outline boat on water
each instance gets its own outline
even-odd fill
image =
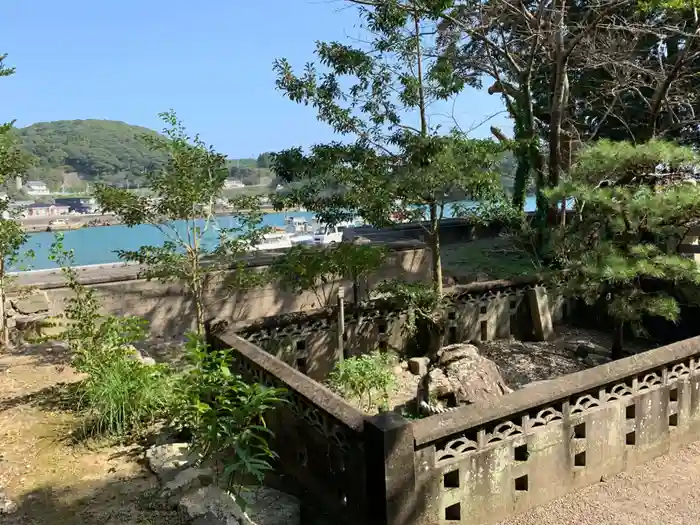
[[[358,218],[351,221],[344,221],[332,226],[314,221],[308,221],[305,217],[290,216],[285,218],[284,228],[276,228],[263,236],[263,241],[250,249],[257,251],[287,249],[299,244],[320,245],[333,245],[343,241],[343,234],[347,229],[361,226],[364,222]]]
[[[292,248],[292,243],[289,234],[283,229],[279,228],[275,228],[272,232],[264,234],[262,242],[250,248],[254,251],[263,251],[285,249]]]

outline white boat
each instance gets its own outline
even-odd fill
[[[296,244],[308,243],[313,242],[314,236],[314,228],[305,217],[298,217],[290,216],[285,218],[285,231],[289,234],[291,243]]]
[[[332,226],[319,223],[310,223],[306,218],[289,216],[285,218],[285,228],[274,228],[272,232],[263,235],[263,241],[250,250],[257,251],[287,249],[299,244],[332,245],[343,242],[343,232],[348,229],[360,226],[364,223],[359,217],[351,221],[344,221]]]
[[[290,239],[290,235],[285,231],[280,229],[276,229],[271,232],[263,235],[263,241],[251,248],[252,251],[263,251],[272,250],[287,249],[292,247],[292,243]]]

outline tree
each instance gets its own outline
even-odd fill
[[[390,224],[392,214],[399,213],[414,219],[427,219],[426,231],[432,255],[432,286],[436,301],[442,297],[442,276],[439,225],[446,207],[455,194],[477,199],[486,198],[502,190],[497,173],[504,148],[493,141],[468,139],[456,131],[445,135],[429,124],[429,105],[435,101],[449,99],[460,91],[468,82],[455,76],[448,61],[436,58],[430,47],[436,16],[422,12],[416,0],[378,2],[370,6],[357,6],[371,41],[355,47],[338,42],[317,43],[316,54],[324,69],[320,72],[314,64],[307,64],[304,73],[296,75],[286,59],[276,60],[277,85],[292,101],[314,106],[320,119],[348,140],[314,146],[307,155],[298,147],[273,155],[273,169],[282,180],[296,181],[288,192],[277,201],[277,207],[295,203],[315,212],[323,222],[334,224],[358,214],[375,227]]]
[[[474,1],[442,3],[439,45],[442,55],[454,63],[459,75],[465,78],[484,77],[492,82],[488,93],[500,95],[514,123],[515,151],[518,161],[513,203],[522,210],[528,181],[534,173],[537,189],[539,223],[542,228],[546,217],[551,225],[556,209],[545,196],[545,189],[556,187],[571,161],[571,153],[578,141],[570,123],[571,85],[580,76],[581,64],[590,58],[592,48],[586,44],[591,35],[598,35],[603,25],[609,26],[619,10],[635,5],[631,0],[602,0],[585,3],[585,9],[579,9],[575,3],[563,2],[550,3],[538,1],[493,0],[486,2]],[[494,129],[494,134],[499,137],[499,130]]]
[[[295,294],[313,292],[319,308],[329,307],[339,291],[340,280],[349,279],[356,285],[359,280],[367,276],[378,269],[386,258],[386,251],[382,246],[353,244],[344,242],[334,246],[322,247],[297,244],[275,259],[270,267],[270,276],[278,280],[281,287]],[[355,303],[359,302],[357,288],[355,288]]]
[[[257,158],[256,162],[257,168],[264,169],[269,169],[271,165],[271,156],[272,152],[267,152],[260,154]]]
[[[8,289],[12,280],[8,274],[8,267],[18,262],[20,248],[26,242],[27,237],[18,218],[18,210],[11,209],[9,198],[0,198],[0,316],[2,344],[7,347],[10,343],[8,317],[5,307]],[[22,173],[32,165],[32,158],[18,148],[13,132],[13,121],[0,125],[0,186],[4,186],[9,180]],[[6,77],[14,74],[15,69],[5,65],[7,54],[1,54],[0,59],[0,77]],[[27,256],[31,257],[32,252],[28,251]]]
[[[91,119],[87,120],[55,121],[38,123],[16,130],[17,137],[23,150],[27,151],[37,158],[37,165],[33,175],[36,179],[59,186],[63,181],[63,173],[74,172],[88,180],[121,185],[128,183],[133,187],[141,180],[144,171],[151,171],[162,168],[166,159],[162,151],[152,151],[142,139],[143,135],[155,136],[156,132],[146,128],[115,121]]]
[[[680,312],[677,301],[669,292],[668,285],[678,286],[684,283],[700,284],[700,269],[694,260],[683,257],[678,250],[689,230],[700,225],[700,191],[695,182],[699,157],[692,150],[669,143],[654,141],[637,146],[627,143],[615,143],[604,140],[583,149],[573,168],[570,182],[563,184],[550,194],[552,199],[573,198],[575,202],[575,220],[560,232],[556,243],[558,259],[564,272],[563,285],[566,293],[582,298],[589,304],[603,302],[616,323],[612,354],[613,358],[622,357],[623,335],[626,326],[639,329],[645,315],[658,316],[675,321]]]
[[[587,49],[595,50],[575,73],[571,89],[570,115],[575,122],[577,131],[583,141],[605,138],[643,143],[653,138],[696,144],[698,138],[697,113],[700,108],[700,98],[697,94],[699,85],[696,73],[700,63],[700,21],[696,8],[681,6],[682,2],[646,2],[641,10],[639,5],[629,6],[616,12],[615,17],[601,30],[587,36],[583,43]]]
[[[232,228],[221,228],[216,221],[215,209],[227,177],[226,158],[202,142],[198,136],[190,137],[173,111],[160,114],[167,127],[163,131],[164,136],[145,137],[151,148],[166,154],[167,160],[164,169],[143,174],[153,197],[141,197],[125,190],[98,184],[95,190],[95,197],[106,212],[113,212],[128,226],[149,224],[157,228],[166,239],[162,246],[142,246],[138,251],[118,251],[120,258],[145,265],[144,276],[149,279],[182,281],[196,310],[197,333],[203,334],[206,310],[205,289],[215,278],[222,278],[227,271],[233,271],[233,281],[238,288],[258,283],[259,274],[248,269],[243,258],[252,245],[259,243],[265,230],[261,226],[260,201],[255,197],[241,197],[228,201],[235,211],[230,213],[237,225]]]

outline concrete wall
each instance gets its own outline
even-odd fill
[[[405,329],[406,314],[378,301],[355,310],[350,304],[345,310],[343,323],[345,330],[342,344],[338,337],[339,312],[337,308],[306,311],[301,314],[285,314],[244,321],[229,325],[229,329],[317,381],[324,381],[337,362],[341,359],[366,353],[377,349],[394,351],[405,355],[411,353],[413,341]],[[513,336],[528,340],[532,335],[531,313],[528,301],[524,300],[526,291],[534,286],[527,281],[516,282],[503,281],[459,286],[445,290],[451,304],[447,311],[446,328],[443,345],[471,341],[486,341]],[[553,321],[559,321],[564,317],[565,303],[561,297],[547,296]]]
[[[194,309],[181,284],[150,281],[139,278],[140,266],[119,264],[84,268],[80,270],[80,280],[95,289],[106,313],[144,317],[149,321],[151,332],[167,337],[180,335],[193,326]],[[353,283],[347,280],[328,283],[316,293],[291,294],[278,284],[271,284],[245,292],[237,291],[229,273],[211,277],[206,288],[207,317],[215,317],[238,321],[322,307],[324,298],[336,299],[337,290],[342,289],[348,298],[352,298]],[[66,286],[59,270],[20,273],[15,285],[35,288],[37,292],[23,299],[13,296],[10,302],[19,322],[28,317],[61,314],[66,299],[73,293]],[[402,241],[388,244],[389,254],[385,265],[369,279],[369,285],[387,278],[404,278],[408,280],[426,280],[430,274],[430,256],[422,244],[416,241]],[[271,256],[260,256],[249,263],[262,271],[271,261]]]
[[[674,450],[700,437],[700,336],[522,389],[489,402],[482,402],[412,422],[392,412],[366,416],[360,426],[357,413],[333,393],[263,349],[240,337],[230,325],[220,333],[213,329],[209,332],[220,348],[234,348],[237,368],[265,384],[287,387],[298,411],[292,431],[283,445],[284,462],[279,468],[303,496],[307,495],[312,506],[326,508],[337,522],[388,525],[472,525],[493,523],[552,500]],[[293,455],[288,443],[305,453]],[[367,488],[363,494],[356,491],[358,482]],[[352,425],[344,422],[352,412]],[[264,361],[264,374],[258,367]]]
[[[425,499],[420,523],[473,525],[491,523],[549,501],[671,451],[700,437],[700,337],[679,342],[628,358],[562,377],[505,396],[492,403],[482,403],[411,423],[416,454],[407,461],[407,468],[413,469],[415,486]]]

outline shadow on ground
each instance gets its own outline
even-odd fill
[[[135,478],[88,482],[69,487],[44,487],[12,498],[17,505],[17,511],[10,515],[0,517],[0,522],[6,525],[178,525],[186,523],[176,511],[163,507],[157,497],[156,481],[149,473]]]
[[[0,413],[7,411],[20,406],[27,406],[39,408],[46,411],[55,412],[67,412],[72,411],[77,404],[79,383],[76,382],[72,383],[61,383],[43,388],[36,392],[0,400]]]

